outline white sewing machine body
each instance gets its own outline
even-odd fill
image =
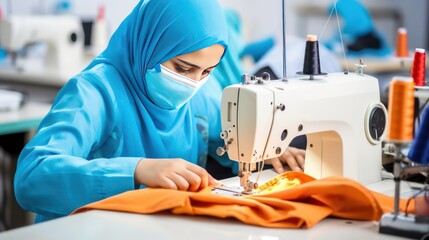
[[[85,64],[84,55],[84,36],[83,27],[81,21],[77,16],[67,15],[10,15],[0,21],[0,47],[4,48],[11,56],[13,70],[5,69],[5,76],[14,78],[14,75],[20,74],[19,78],[37,79],[42,82],[46,79],[62,79],[57,85],[62,85],[73,75],[83,68]],[[46,43],[46,55],[42,61],[38,59],[30,59],[16,54],[24,47],[35,43]]]
[[[385,108],[380,102],[378,80],[367,75],[352,73],[335,73],[324,76],[319,76],[314,80],[304,80],[308,77],[297,78],[286,81],[277,80],[250,84],[236,84],[224,89],[222,101],[222,131],[221,136],[225,142],[225,149],[228,153],[229,158],[240,163],[254,163],[280,156],[296,136],[307,135],[307,144],[305,166],[305,172],[316,178],[320,178],[333,175],[349,177],[362,183],[369,183],[381,180],[381,143],[383,139],[387,113]]]

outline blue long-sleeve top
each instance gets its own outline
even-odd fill
[[[134,171],[137,163],[144,156],[138,146],[142,146],[143,135],[139,130],[138,121],[132,121],[136,117],[132,110],[132,102],[129,95],[123,86],[105,84],[102,79],[95,75],[86,74],[86,78],[82,79],[78,76],[68,82],[58,95],[49,114],[43,120],[36,135],[24,148],[19,158],[19,163],[15,178],[15,189],[17,200],[23,208],[43,215],[42,219],[38,216],[38,221],[66,215],[82,205],[102,199],[134,188]],[[101,66],[112,78],[117,77],[118,73]],[[124,129],[133,130],[124,125],[131,125],[136,126],[135,131],[125,132]],[[123,103],[130,106],[122,108]]]

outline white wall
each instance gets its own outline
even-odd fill
[[[281,35],[281,0],[219,0],[223,6],[235,8],[241,13],[246,31],[246,38],[250,40],[258,39],[273,34]],[[426,48],[427,38],[426,40],[428,25],[426,16],[429,3],[427,0],[361,0],[367,7],[392,8],[399,10],[402,14],[409,33],[409,43],[411,49],[417,47]],[[102,3],[106,5],[106,16],[110,25],[111,33],[115,29],[136,4],[139,0],[71,0],[72,4],[72,12],[77,14],[85,18],[95,18],[97,11],[97,6]],[[308,33],[319,34],[327,18],[321,19],[317,18],[307,19],[308,26],[305,30],[296,11],[296,6],[307,4],[315,4],[321,6],[326,7],[334,0],[285,0],[286,4],[287,32],[290,34],[299,35],[303,37]],[[5,13],[9,7],[7,3],[12,3],[12,12],[17,13],[47,13],[51,11],[57,0],[0,0],[0,5]],[[388,37],[388,41],[393,44],[395,40],[395,27],[393,23],[388,21],[376,21],[376,25]],[[327,37],[335,30],[334,25],[335,22],[331,22],[325,36]]]

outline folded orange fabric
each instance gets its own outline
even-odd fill
[[[303,173],[295,172],[288,172],[280,175],[291,180],[298,179],[301,184],[283,190],[257,195],[236,197],[211,194],[211,188],[207,188],[199,192],[191,192],[163,189],[145,189],[129,191],[85,206],[75,211],[77,213],[95,209],[147,214],[166,211],[176,214],[201,215],[223,218],[235,218],[245,223],[260,226],[278,228],[310,228],[328,216],[356,220],[379,220],[382,214],[393,210],[393,198],[369,190],[355,181],[341,177],[330,177],[317,180]],[[401,200],[401,211],[405,210],[406,200]],[[408,208],[408,212],[413,212],[414,208],[413,201]]]

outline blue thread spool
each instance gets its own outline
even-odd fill
[[[422,120],[418,130],[418,132],[411,146],[410,153],[409,151],[408,157],[414,162],[425,165],[429,163],[429,107],[426,107],[422,115]]]

